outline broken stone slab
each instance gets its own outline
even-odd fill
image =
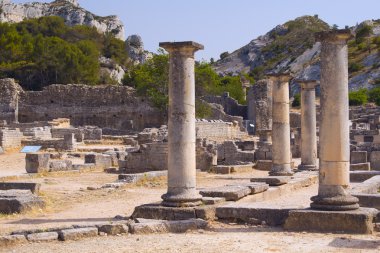
[[[78,228],[63,230],[58,233],[59,235],[59,239],[63,241],[72,240],[78,240],[84,238],[90,237],[94,237],[98,235],[98,229],[95,227],[89,227],[87,228]]]
[[[123,182],[116,182],[114,183],[108,183],[102,186],[101,188],[110,188],[117,189],[122,187],[127,183]]]
[[[0,190],[29,190],[34,194],[38,194],[40,190],[41,184],[37,183],[21,182],[0,182]]]
[[[380,176],[375,176],[359,184],[354,185],[350,192],[353,194],[362,193],[369,194],[373,194],[378,193],[380,186]]]
[[[251,193],[249,194],[255,194],[263,192],[269,189],[269,185],[265,183],[259,183],[251,182],[253,183],[248,183],[240,184],[240,186],[247,187],[251,190]]]
[[[213,205],[225,202],[226,200],[225,198],[219,197],[203,197],[202,199],[202,203],[206,205]]]
[[[350,174],[350,181],[353,182],[362,182],[367,180],[375,176],[380,176],[380,171],[351,171]]]
[[[26,243],[27,241],[26,237],[23,235],[8,235],[6,236],[0,236],[0,246],[9,246],[17,244]]]
[[[38,233],[28,234],[26,237],[28,241],[33,242],[42,242],[58,240],[58,233],[56,232],[41,232],[43,233]]]
[[[199,193],[204,197],[220,197],[224,198],[228,201],[236,201],[250,194],[251,194],[252,191],[249,187],[245,186],[233,185],[235,186],[224,186],[206,189],[200,191]]]
[[[128,225],[126,224],[106,224],[98,226],[98,231],[101,232],[105,233],[108,235],[115,235],[128,233],[129,229]]]
[[[167,171],[153,171],[144,173],[126,174],[120,174],[118,177],[119,180],[124,182],[127,183],[134,183],[140,180],[145,179],[150,179],[167,176]]]
[[[230,166],[220,165],[218,166],[213,166],[210,170],[211,173],[220,174],[231,174],[232,172],[232,167]]]
[[[306,231],[321,232],[342,233],[365,234],[371,234],[374,230],[374,225],[373,221],[379,211],[372,208],[361,208],[351,211],[324,211],[308,209],[290,211],[283,228],[292,231]]]
[[[370,163],[366,162],[368,163],[360,163],[354,164],[350,164],[350,171],[370,171]]]
[[[200,219],[194,219],[174,221],[158,220],[141,220],[140,218],[139,223],[134,223],[130,225],[131,233],[134,234],[139,234],[162,233],[184,233],[191,230],[203,229],[207,227],[208,222]]]
[[[262,182],[267,184],[270,186],[278,186],[286,184],[290,181],[292,177],[290,176],[271,176],[267,177],[261,177],[251,178],[250,182]]]
[[[44,201],[37,196],[32,194],[30,190],[0,190],[0,213],[8,214],[24,212],[29,210],[35,207],[42,208],[45,206]]]

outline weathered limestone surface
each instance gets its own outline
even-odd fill
[[[87,228],[82,228],[66,229],[59,232],[59,239],[63,241],[74,240],[76,240],[89,237],[93,237],[98,235],[98,229],[95,227],[89,227]]]
[[[45,205],[43,200],[36,196],[32,194],[30,190],[0,190],[0,213],[10,214],[15,213],[19,213],[24,211],[29,210],[34,207],[38,207],[41,208]]]
[[[316,121],[315,93],[316,81],[303,81],[298,81],[301,85],[301,163],[298,168],[300,170],[317,170],[317,144]]]
[[[273,83],[273,104],[272,113],[273,117],[272,136],[272,169],[269,174],[272,176],[288,176],[293,174],[291,167],[290,133],[289,114],[289,81],[291,76],[287,74],[271,75],[270,78]]]
[[[196,138],[195,115],[195,87],[194,64],[194,54],[197,50],[204,49],[203,45],[193,42],[164,42],[159,45],[164,48],[169,52],[169,99],[168,144],[169,149],[168,160],[168,192],[162,196],[164,206],[186,206],[199,205],[201,202],[201,197],[196,190]]]
[[[27,173],[38,173],[45,172],[49,171],[50,167],[49,168],[50,154],[46,153],[27,153],[25,159],[26,165],[25,169],[26,168]]]
[[[317,39],[322,42],[321,53],[321,91],[320,136],[319,188],[317,196],[312,197],[311,207],[315,209],[330,210],[336,211],[345,210],[353,210],[359,208],[358,199],[350,195],[348,191],[350,184],[349,178],[350,162],[349,120],[348,89],[348,61],[347,40],[352,37],[350,30],[336,30],[338,31],[322,32],[317,34]]]
[[[203,229],[207,227],[207,222],[203,220],[199,219],[180,220],[176,221],[155,220],[143,219],[136,219],[140,222],[131,224],[131,233],[136,234],[164,233],[185,233],[186,231],[199,229]]]
[[[29,190],[34,194],[38,194],[41,186],[42,185],[38,183],[24,182],[0,182],[0,190]]]
[[[328,232],[339,232],[359,234],[371,234],[374,229],[374,225],[373,221],[378,212],[376,209],[370,208],[361,208],[356,210],[343,212],[335,211],[306,210],[294,210],[289,212],[289,216],[286,220],[284,227],[285,229],[295,231],[305,231]]]

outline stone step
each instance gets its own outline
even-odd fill
[[[162,233],[184,233],[190,230],[202,229],[206,228],[208,223],[201,219],[178,220],[178,221],[157,220],[145,219],[136,219],[138,223],[134,223],[130,225],[132,235],[133,234],[139,234]]]
[[[269,176],[267,177],[261,177],[251,178],[251,182],[262,182],[268,184],[270,185],[268,186],[277,186],[285,184],[286,184],[293,178],[290,176]]]

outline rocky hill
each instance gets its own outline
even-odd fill
[[[316,16],[303,16],[296,19],[277,26],[266,34],[255,39],[245,46],[225,56],[213,65],[214,69],[220,74],[226,75],[229,74],[236,75],[242,72],[249,73],[257,80],[263,78],[266,72],[291,72],[296,78],[315,79],[319,79],[320,68],[319,64],[320,42],[315,42],[314,35],[315,32],[327,30],[332,28],[325,22],[320,19]],[[351,28],[354,34],[356,34],[355,38],[348,42],[349,48],[349,70],[350,74],[349,85],[350,90],[357,90],[361,88],[365,88],[370,89],[380,84],[380,20],[376,21],[366,21],[357,26]],[[299,86],[293,81],[291,84],[293,94],[299,91]]]
[[[86,25],[96,27],[98,31],[103,33],[110,32],[114,34],[116,38],[125,40],[125,29],[123,24],[117,16],[100,17],[80,7],[77,0],[57,0],[50,3],[42,3],[36,2],[21,4],[15,4],[10,1],[12,0],[0,0],[0,22],[20,22],[25,19],[37,18],[45,16],[61,16],[66,22],[66,24],[71,26],[76,25]]]

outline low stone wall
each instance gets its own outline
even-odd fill
[[[21,143],[23,135],[20,131],[21,130],[17,129],[3,128],[4,129],[0,129],[0,146],[5,150],[7,150],[21,147]]]
[[[206,139],[220,143],[221,143],[227,140],[239,140],[244,139],[250,136],[245,132],[241,131],[239,125],[229,122],[225,122],[217,120],[197,120],[196,125],[196,132],[197,138],[202,139]]]

